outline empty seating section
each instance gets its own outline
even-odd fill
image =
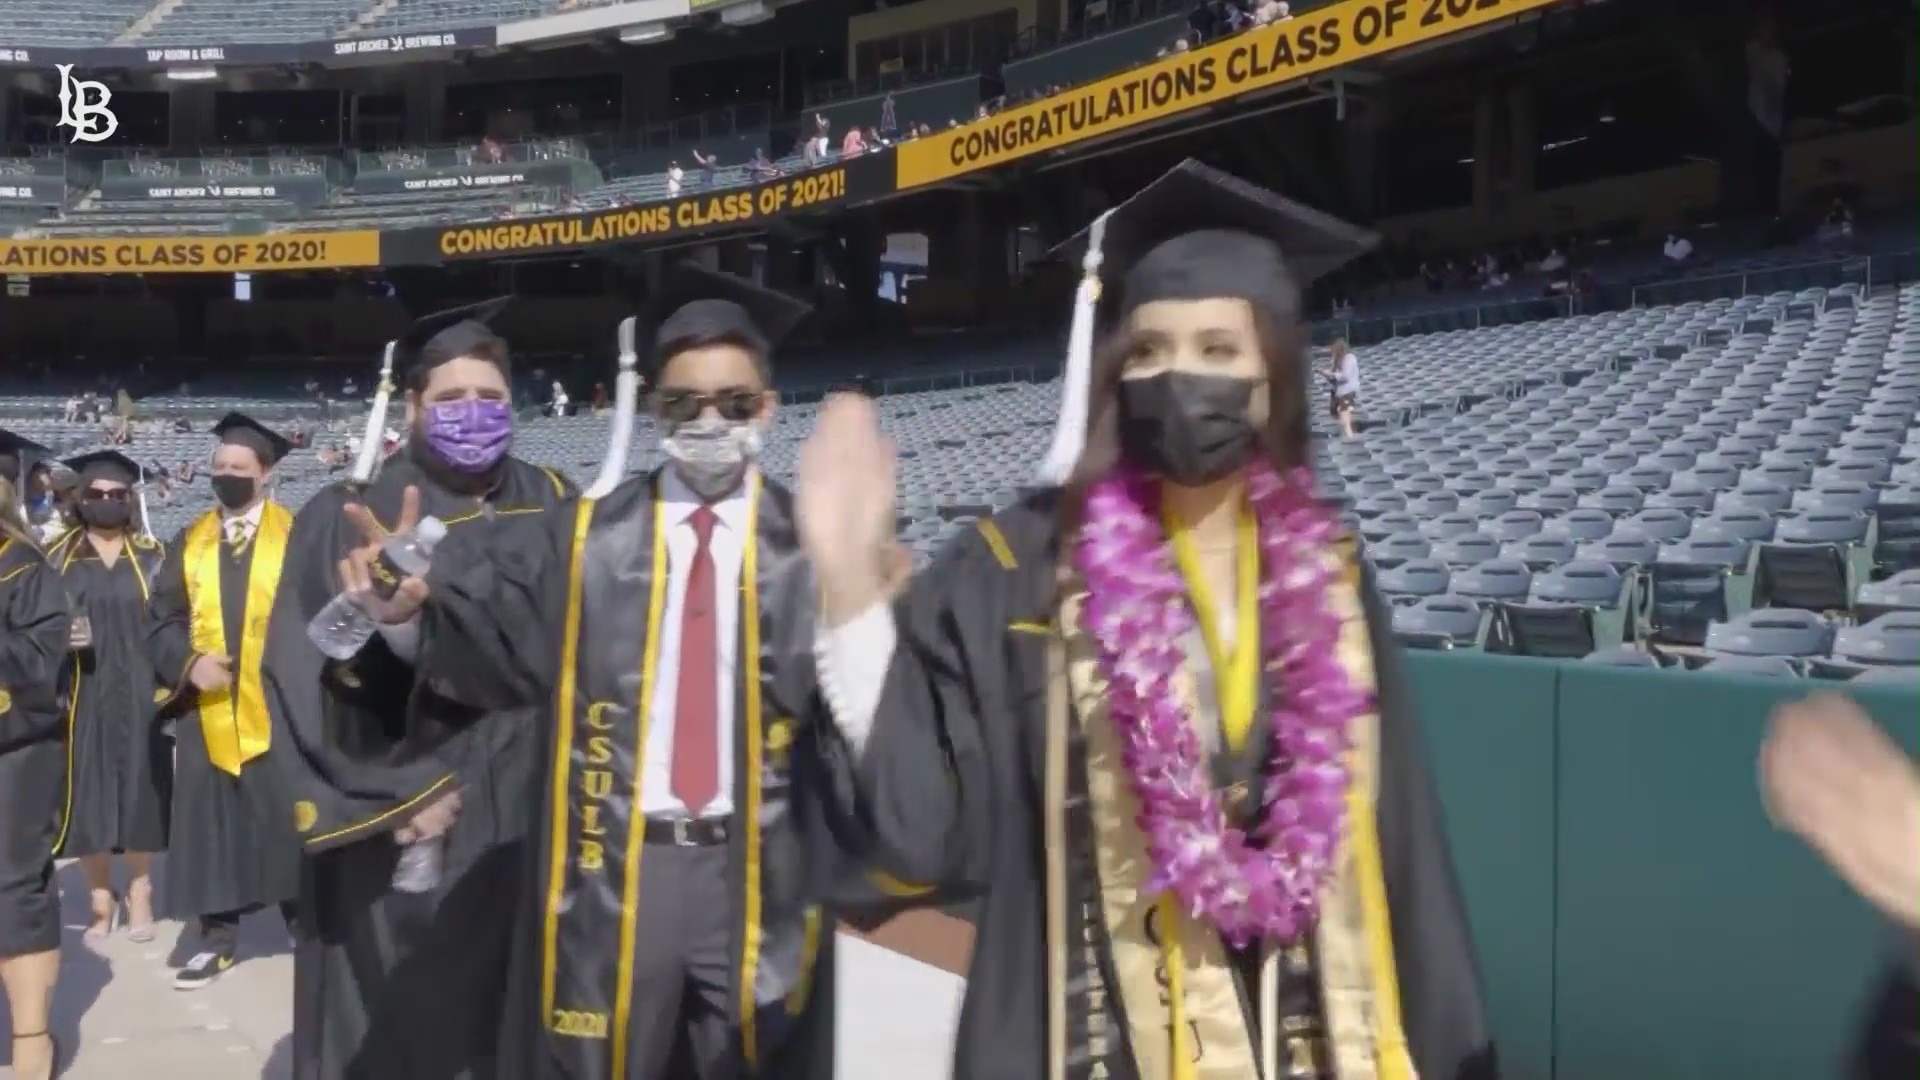
[[[1920,679],[1920,284],[1891,289],[1779,294],[1391,340],[1364,352],[1366,432],[1354,442],[1324,437],[1319,448],[1322,482],[1360,538],[1401,640],[1417,648],[1469,648],[1625,663],[1843,678],[1895,670]],[[882,396],[883,424],[901,448],[899,534],[922,562],[956,534],[1018,498],[1046,444],[1058,406],[1058,383],[1013,382]],[[526,420],[515,451],[586,482],[604,457],[607,417]],[[798,443],[812,425],[816,404],[784,407],[763,456],[770,474],[790,481]],[[297,504],[331,479],[307,450],[285,470],[280,497]],[[205,453],[205,435],[146,436],[135,451],[142,460],[176,461]],[[70,450],[92,433],[42,419],[8,424]],[[633,469],[657,465],[656,431],[643,419],[636,434]],[[208,500],[196,491],[157,515],[161,526],[174,529]],[[203,412],[240,401],[148,402],[153,413],[189,405]],[[0,399],[0,415],[50,404]]]
[[[103,44],[114,39],[154,6],[155,0],[88,0],[79,4],[68,0],[7,0],[0,4],[0,40],[14,46],[81,46]]]
[[[142,45],[194,45],[236,43],[262,43],[321,40],[343,35],[351,27],[355,18],[374,5],[375,0],[276,0],[271,6],[271,18],[263,18],[263,9],[258,0],[182,0],[135,40]]]
[[[488,26],[552,13],[563,5],[563,0],[400,0],[397,4],[364,27],[365,32],[372,34],[400,34]]]

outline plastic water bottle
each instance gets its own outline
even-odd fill
[[[378,630],[377,622],[352,595],[343,592],[334,597],[310,622],[308,632],[310,640],[325,656],[343,662],[356,656]],[[395,585],[383,585],[376,580],[376,589],[389,596],[397,583],[404,578],[423,576],[429,567],[433,551],[446,535],[446,526],[436,518],[428,517],[420,521],[412,533],[392,535],[385,543],[380,561]]]
[[[390,883],[396,891],[413,894],[428,893],[439,885],[442,875],[444,848],[444,838],[436,837],[409,844],[403,847]]]

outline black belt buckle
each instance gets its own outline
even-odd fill
[[[724,819],[695,819],[677,817],[648,819],[645,828],[645,837],[648,843],[668,844],[685,848],[715,846],[726,843],[729,836],[728,822]]]

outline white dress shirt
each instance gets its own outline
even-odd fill
[[[733,808],[733,769],[736,732],[739,600],[749,507],[744,487],[711,505],[717,519],[709,540],[717,602],[716,677],[718,681],[718,793],[706,807],[689,811],[670,790],[676,716],[680,636],[690,564],[697,547],[697,537],[689,519],[702,502],[670,468],[662,472],[661,497],[665,503],[668,581],[656,658],[656,673],[646,745],[643,749],[642,814],[656,818],[717,818],[729,815]]]
[[[240,539],[240,523],[244,523],[245,537],[251,537],[257,534],[262,520],[264,500],[256,502],[246,510],[236,514],[221,508],[223,536],[230,543],[237,543]]]
[[[887,673],[897,644],[897,631],[891,607],[886,603],[877,603],[836,629],[820,629],[815,638],[816,663],[821,690],[836,724],[857,757],[863,750],[874,723]]]

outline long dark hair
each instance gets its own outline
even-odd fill
[[[1312,443],[1307,375],[1308,330],[1296,319],[1294,305],[1252,302],[1253,322],[1267,377],[1268,417],[1260,432],[1260,447],[1276,469],[1285,470],[1307,465],[1311,461]],[[1135,346],[1135,335],[1124,325],[1113,326],[1095,348],[1090,390],[1087,439],[1078,464],[1065,487],[1059,504],[1063,537],[1076,531],[1089,485],[1109,472],[1122,458],[1119,434],[1119,387],[1125,364]]]

